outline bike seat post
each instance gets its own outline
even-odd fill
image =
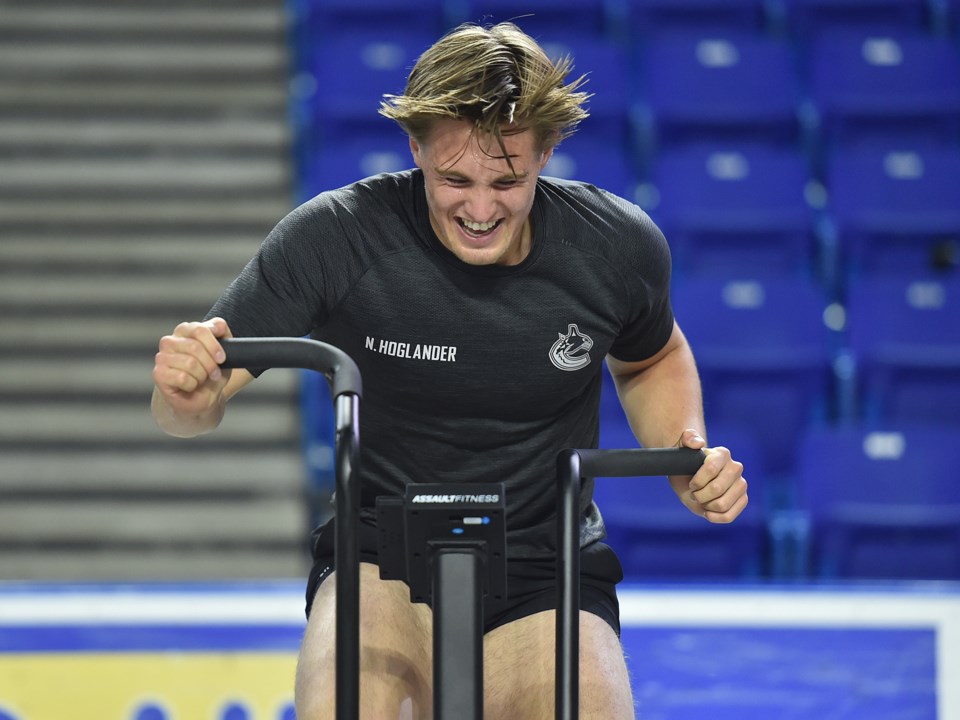
[[[434,715],[437,720],[483,720],[483,589],[481,552],[477,547],[439,547],[433,553],[433,679]]]

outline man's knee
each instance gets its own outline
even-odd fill
[[[555,683],[555,612],[547,611],[511,623],[489,634],[485,652],[485,703],[490,717],[506,717],[513,711],[525,718],[552,718]],[[603,620],[592,613],[580,612],[580,717],[586,719],[620,720],[633,717],[633,705],[629,679],[621,646],[615,631]]]
[[[421,716],[421,708],[430,708],[431,643],[429,610],[424,606],[411,604],[406,586],[396,581],[380,581],[377,567],[363,563],[361,568],[360,637],[360,656],[361,714],[363,718],[401,717],[410,715],[410,708],[414,707],[413,717]],[[317,720],[334,717],[337,664],[335,654],[335,572],[317,591],[301,648],[296,677],[296,707],[298,720]]]

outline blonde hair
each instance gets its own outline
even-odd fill
[[[474,123],[476,130],[491,134],[506,154],[501,133],[502,126],[512,126],[518,130],[533,130],[539,150],[544,151],[575,132],[577,125],[589,115],[583,105],[590,95],[579,90],[587,78],[582,76],[564,85],[572,69],[572,60],[567,56],[553,62],[538,43],[512,23],[502,23],[491,26],[464,24],[449,32],[421,55],[410,74],[403,95],[385,95],[379,113],[396,121],[417,142],[426,142],[434,121],[440,118],[464,119]]]

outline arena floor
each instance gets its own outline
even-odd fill
[[[960,585],[929,583],[903,585],[807,586],[621,586],[623,636],[633,680],[641,720],[957,720],[960,709]],[[0,583],[0,720],[293,720],[292,679],[303,621],[301,581],[265,583],[94,585]]]

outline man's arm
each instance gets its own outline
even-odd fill
[[[640,443],[646,447],[682,446],[705,450],[707,456],[701,469],[692,477],[673,476],[669,479],[674,490],[688,509],[712,522],[727,523],[735,519],[747,504],[747,484],[742,475],[743,466],[732,459],[728,448],[706,448],[700,383],[693,354],[679,326],[675,324],[670,339],[656,355],[644,361],[626,363],[608,355],[607,362],[630,426]]]
[[[152,414],[160,427],[168,434],[179,437],[193,437],[209,432],[218,427],[223,417],[227,401],[254,378],[244,369],[225,370],[218,367],[225,357],[218,339],[232,337],[227,323],[221,317],[200,323],[180,323],[172,334],[161,338],[153,372],[155,385],[151,405]]]

